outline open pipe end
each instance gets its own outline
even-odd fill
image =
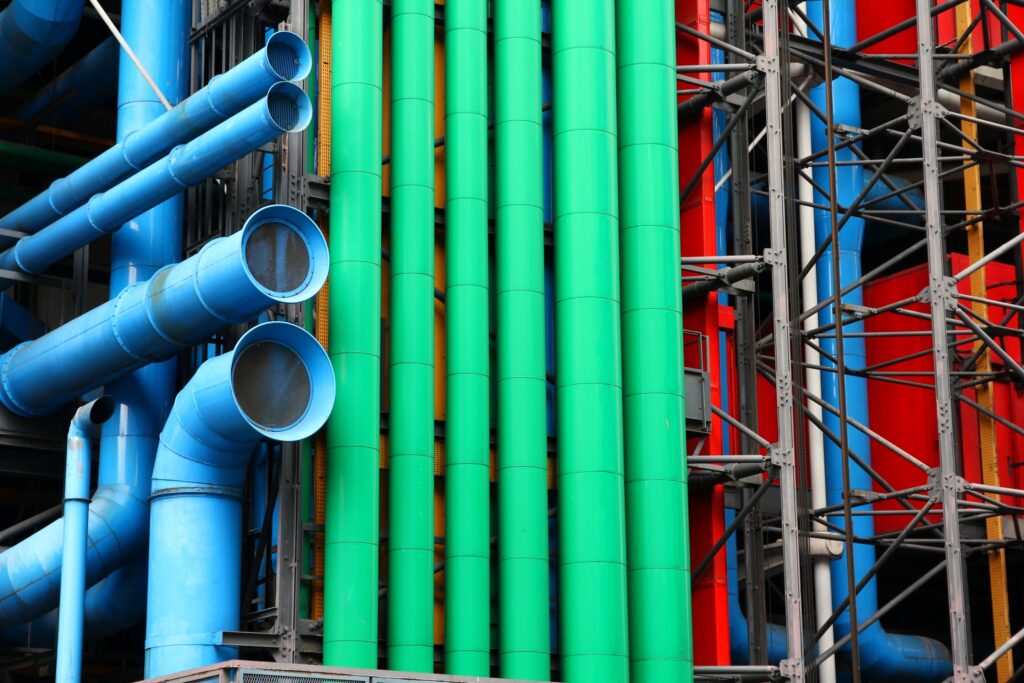
[[[268,91],[266,98],[266,105],[269,116],[273,123],[283,132],[292,132],[304,130],[310,123],[312,116],[312,105],[309,98],[300,86],[289,82],[280,82],[273,85]]]
[[[309,299],[325,284],[329,269],[329,253],[326,241],[321,231],[311,218],[298,209],[285,205],[277,204],[263,207],[252,213],[243,227],[242,248],[245,267],[251,281],[273,300],[285,303],[298,303]]]
[[[312,65],[312,59],[310,51],[305,42],[297,34],[287,31],[278,31],[271,35],[266,44],[267,63],[276,76],[283,81],[302,81],[309,75]]]
[[[97,428],[112,417],[117,407],[117,403],[114,398],[108,395],[104,395],[80,407],[76,412],[69,431],[69,437],[76,434],[91,436],[97,432]]]
[[[298,326],[281,321],[258,324],[239,340],[233,353],[231,376],[232,394],[243,416],[260,435],[280,441],[296,441],[309,437],[324,425],[333,407],[335,395],[335,382],[333,370],[326,352],[313,336]]]

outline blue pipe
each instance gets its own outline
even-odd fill
[[[305,129],[311,119],[310,100],[298,85],[282,82],[272,86],[266,97],[188,143],[173,150],[170,154],[105,192],[94,196],[89,202],[40,231],[21,240],[0,255],[0,268],[38,274],[81,247],[117,230],[123,223],[174,196],[186,188],[197,184],[221,168],[284,133]]]
[[[77,32],[83,9],[83,0],[14,0],[0,15],[0,95],[7,93],[56,57]]]
[[[87,111],[111,99],[114,95],[117,82],[119,46],[115,38],[110,37],[46,85],[31,99],[12,113],[12,117],[22,121],[28,121],[51,107],[55,107],[39,120],[40,124],[48,123],[59,126],[73,124]]]
[[[899,177],[885,174],[870,187],[866,196],[862,203],[864,209],[879,213],[910,210],[924,210],[924,198],[920,192],[904,189],[911,183]],[[751,211],[758,222],[762,225],[767,225],[769,221],[768,196],[761,194],[751,194]],[[923,221],[920,216],[912,214],[901,214],[893,217],[894,219],[911,224],[919,224]],[[897,189],[904,190],[901,195],[888,196],[894,191],[884,181],[892,183]],[[880,228],[891,233],[899,228],[885,224],[879,224]],[[850,203],[859,194],[859,190],[845,199]],[[815,201],[828,201],[819,192]],[[839,210],[841,216],[846,207],[841,204]],[[902,201],[901,197],[909,201],[910,207]],[[872,219],[867,219],[867,225],[872,224]],[[824,129],[824,125],[819,121],[819,125]],[[812,121],[817,118],[811,114]],[[844,197],[840,197],[841,203]]]
[[[175,106],[189,94],[189,38],[191,26],[191,0],[164,0],[154,3],[143,0],[122,0],[120,30],[162,93]],[[150,364],[107,386],[106,390],[123,406],[116,419],[103,424],[100,448],[101,458],[117,453],[125,453],[134,460],[153,464],[158,444],[158,434],[167,416],[176,388],[177,361],[173,358],[164,362]],[[114,300],[130,285],[150,279],[161,267],[180,260],[185,196],[180,193],[121,226],[112,236],[109,298]],[[118,142],[123,143],[148,125],[165,115],[165,108],[127,54],[123,54],[119,71],[117,125]],[[151,468],[145,475],[151,479]]]
[[[167,359],[183,347],[197,344],[228,323],[248,321],[273,303],[298,303],[311,297],[325,282],[329,263],[326,243],[318,227],[298,209],[276,205],[257,210],[238,233],[209,242],[198,254],[181,263],[163,268],[149,281],[128,286],[114,301],[107,302],[35,341],[23,344],[0,356],[0,401],[16,414],[31,415],[48,414],[83,393],[110,382],[150,362]],[[153,464],[141,451],[116,451],[101,459],[100,486],[90,507],[87,584],[91,584],[136,556],[145,545],[146,491],[137,493]],[[56,606],[62,521],[58,521],[0,555],[0,628],[33,619]],[[131,485],[103,485],[104,481],[119,481],[129,476]]]
[[[194,256],[180,263],[162,268],[148,281],[128,286],[116,299],[93,309],[33,342],[25,343],[0,356],[0,402],[11,411],[26,417],[51,413],[78,396],[150,363],[171,358],[179,349],[197,344],[225,325],[250,320],[273,303],[297,303],[309,299],[325,282],[328,269],[328,247],[318,227],[302,211],[282,205],[270,205],[255,211],[238,233],[210,241]]]
[[[0,229],[34,233],[80,207],[92,197],[163,157],[176,146],[185,143],[241,112],[264,96],[275,83],[302,80],[308,75],[312,62],[308,47],[294,33],[279,31],[268,40],[266,46],[226,73],[215,77],[203,88],[141,129],[136,131],[65,178],[57,180],[46,190],[0,219]],[[126,65],[120,72],[123,79],[130,68]],[[154,3],[146,3],[145,7],[153,7]]]
[[[860,667],[869,680],[940,681],[953,672],[948,652],[938,641],[922,637],[887,633],[879,621],[859,633]],[[852,217],[839,233],[840,268],[838,285],[840,289],[862,276],[861,251],[864,234],[864,219]],[[848,78],[838,78],[832,83],[835,122],[859,129],[861,123],[859,86]],[[856,40],[856,14],[853,0],[833,0],[830,7],[832,41],[838,47],[850,47]],[[841,504],[843,499],[842,452],[836,444],[826,438],[825,449],[827,500],[829,505]],[[864,186],[864,168],[858,165],[836,166],[836,198],[839,205],[850,205]],[[847,375],[845,380],[847,410],[850,417],[868,425],[868,397],[865,377]],[[836,606],[848,596],[847,559],[843,557],[831,562],[833,599]],[[857,543],[853,545],[854,583],[859,582],[876,560],[876,554],[873,545]],[[873,578],[856,597],[858,620],[864,621],[878,610],[877,582]],[[831,264],[831,248],[825,254],[817,269],[818,291],[821,300],[830,299],[836,290]],[[864,337],[848,336],[844,340],[845,361],[853,370],[867,365]],[[849,449],[870,463],[870,443],[866,433],[850,427],[848,431]],[[839,390],[836,373],[826,371],[821,373],[823,399],[833,406],[839,406]],[[818,209],[815,213],[815,237],[818,245],[828,241],[831,235],[830,211]],[[863,468],[851,461],[849,467],[851,489],[871,490],[873,483]],[[812,149],[823,150],[829,144],[825,125],[818,117],[811,116]],[[875,535],[872,516],[856,516],[852,522],[852,533],[863,538]],[[806,9],[810,22],[823,27],[822,0],[809,0]],[[851,632],[850,612],[846,609],[834,625],[836,640]],[[813,169],[814,180],[825,189],[830,185],[828,167],[818,166]],[[823,112],[826,107],[826,92],[823,84],[810,91],[812,100]],[[825,410],[824,425],[838,435],[840,429],[838,417]],[[858,288],[842,298],[845,305],[863,304],[862,290]],[[833,322],[833,309],[827,306],[819,314],[819,323],[826,325]],[[857,158],[851,149],[845,148],[836,152],[838,162]],[[826,338],[821,341],[825,352],[834,356],[836,351],[835,340]],[[863,332],[863,323],[844,324],[845,331],[851,334]],[[837,513],[830,518],[831,523],[845,528],[843,516]],[[827,198],[815,192],[815,204],[828,204]],[[851,648],[847,647],[840,651],[848,660]],[[829,365],[823,353],[822,364]]]
[[[143,618],[146,599],[147,568],[145,554],[116,570],[86,590],[83,614],[83,631],[92,641],[105,638],[136,624]],[[23,647],[39,649],[52,649],[56,645],[59,614],[59,610],[53,610],[34,620],[0,630],[0,645],[12,647]],[[148,490],[142,496],[148,496]]]
[[[86,587],[86,564],[92,460],[91,439],[98,435],[100,425],[112,416],[115,406],[112,398],[103,396],[79,408],[72,419],[67,436],[64,512],[63,545],[55,677],[56,683],[79,683],[81,679],[83,627]]]
[[[734,533],[728,539],[726,548],[727,558],[727,581],[731,664],[749,664],[749,642],[748,623],[742,608],[739,596],[738,557],[736,534]],[[768,662],[779,662],[787,658],[787,645],[785,629],[780,625],[768,623],[766,632]],[[727,525],[732,523],[736,516],[736,509],[725,508],[725,520]]]
[[[149,586],[160,588],[148,592],[145,677],[157,677],[237,657],[237,648],[223,645],[222,632],[239,629],[243,486],[256,444],[263,438],[293,442],[310,436],[325,423],[334,403],[335,376],[327,354],[314,337],[300,327],[284,322],[271,322],[255,326],[240,339],[234,350],[205,362],[178,396],[161,435],[153,477],[150,527]]]

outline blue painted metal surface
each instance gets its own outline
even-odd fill
[[[860,664],[865,676],[872,680],[913,681],[941,681],[952,672],[949,656],[944,646],[933,640],[921,637],[888,633],[878,621],[859,633]],[[862,275],[861,256],[864,233],[864,219],[851,218],[839,233],[840,290]],[[859,85],[841,76],[832,83],[835,122],[855,129],[861,126]],[[848,47],[857,40],[854,0],[835,0],[830,4],[831,38],[835,46]],[[842,453],[837,444],[825,439],[827,501],[829,505],[841,504],[843,499]],[[836,198],[839,205],[850,205],[865,185],[864,171],[861,165],[845,165],[836,167]],[[869,424],[866,378],[847,374],[845,379],[846,403],[849,416],[864,424]],[[846,365],[853,370],[866,366],[865,338],[847,335],[843,340]],[[864,621],[878,610],[877,582],[873,578],[856,597],[858,620]],[[837,286],[831,269],[832,253],[830,248],[817,269],[819,299],[826,300],[833,296]],[[833,601],[838,606],[848,595],[847,561],[845,556],[832,562]],[[854,581],[859,581],[874,564],[876,557],[874,545],[857,543],[854,547]],[[870,463],[869,436],[851,426],[848,431],[849,449]],[[833,406],[839,406],[839,388],[836,373],[825,371],[821,375],[822,397]],[[831,235],[831,218],[828,210],[815,209],[815,237],[818,244],[828,241]],[[865,470],[851,460],[849,467],[851,489],[871,490],[872,482]],[[829,143],[824,123],[817,116],[811,116],[812,149],[823,150]],[[852,522],[852,532],[861,538],[875,535],[872,516],[856,516]],[[822,1],[810,0],[806,9],[810,22],[819,27],[823,26]],[[849,611],[845,610],[834,625],[837,640],[851,632]],[[828,167],[819,166],[812,169],[815,182],[826,189],[830,186]],[[836,355],[835,338],[822,338],[822,364],[833,367],[824,354]],[[820,85],[811,90],[811,99],[823,112],[826,108],[825,85]],[[823,420],[826,427],[836,434],[840,431],[839,418],[826,410]],[[862,305],[862,290],[858,288],[841,299],[845,305]],[[834,321],[832,307],[826,307],[819,314],[820,325],[828,325]],[[837,161],[850,161],[857,158],[851,148],[837,150]],[[850,334],[863,333],[863,322],[844,324],[844,331]],[[845,527],[843,517],[841,513],[830,517],[831,524]],[[816,191],[815,204],[829,204],[826,197]],[[850,651],[848,647],[841,651],[848,659]]]
[[[262,98],[275,83],[302,80],[308,75],[312,62],[308,47],[293,33],[281,31],[274,34],[265,47],[226,73],[215,77],[202,89],[68,176],[53,183],[49,189],[0,219],[0,228],[34,233],[83,205],[91,197],[160,159],[176,146],[185,143],[242,111]],[[120,69],[123,80],[129,66]]]
[[[136,624],[143,618],[146,600],[147,559],[143,554],[88,588],[85,593],[83,631],[92,640],[105,638]],[[0,646],[52,649],[57,642],[58,610],[53,610],[31,621],[0,630]],[[148,497],[148,480],[147,487],[142,496]]]
[[[87,552],[92,453],[91,440],[98,435],[100,425],[112,416],[115,406],[113,399],[104,395],[79,408],[71,422],[67,436],[62,564],[61,569],[58,632],[55,667],[55,680],[59,683],[79,683],[81,676],[86,577],[85,565]]]
[[[727,558],[727,581],[731,664],[749,664],[749,642],[748,623],[742,607],[739,595],[738,557],[736,533],[729,536],[726,546]],[[781,625],[768,623],[766,633],[768,662],[779,662],[787,658],[786,632]],[[725,508],[726,525],[732,523],[736,516],[736,510],[732,508]]]
[[[31,312],[6,294],[0,294],[0,351],[5,351],[19,343],[32,340],[37,338],[46,332],[46,325]]]
[[[267,96],[231,118],[184,145],[176,148],[167,156],[105,192],[94,196],[89,202],[37,233],[22,239],[0,256],[0,268],[30,273],[40,273],[79,248],[115,231],[126,221],[174,196],[186,188],[199,183],[216,171],[284,133],[305,129],[311,119],[311,106],[308,98],[298,85],[282,82],[272,86]]]
[[[181,348],[197,344],[226,324],[250,320],[274,302],[297,303],[310,298],[324,283],[328,269],[327,245],[318,227],[302,211],[278,204],[257,209],[238,233],[208,242],[199,253],[179,264],[164,267],[150,280],[127,287],[117,298],[90,311],[37,340],[19,346],[0,357],[0,400],[11,411],[27,416],[48,414],[85,392],[112,381],[145,364],[169,358]],[[303,270],[280,275],[282,250],[298,258],[289,261],[289,268]],[[282,277],[287,290],[277,288]]]
[[[234,350],[205,362],[178,396],[162,433],[153,475],[149,583],[161,589],[149,591],[147,608],[146,677],[164,675],[237,657],[237,649],[222,644],[222,631],[239,629],[243,489],[248,465],[261,438],[293,442],[310,436],[325,423],[334,401],[335,376],[327,354],[314,337],[300,327],[282,322],[260,324],[241,337]]]
[[[110,37],[46,85],[31,99],[13,112],[11,116],[22,121],[27,121],[50,109],[37,123],[61,126],[72,125],[87,111],[112,99],[115,94],[117,82],[119,46],[115,38]]]
[[[256,211],[239,233],[209,242],[198,254],[180,264],[164,267],[151,280],[128,287],[118,297],[33,342],[25,343],[0,357],[0,399],[8,409],[23,415],[47,414],[83,393],[118,378],[150,362],[166,359],[183,347],[198,343],[228,323],[248,321],[273,302],[296,303],[309,299],[324,283],[328,269],[328,248],[320,230],[306,215],[291,207],[272,205]],[[146,511],[152,454],[144,449],[110,449],[101,456],[99,486],[90,506],[87,586],[133,559],[145,547]],[[63,521],[59,520],[0,555],[0,629],[41,616],[57,605]],[[299,271],[285,269],[281,258],[289,253],[289,268]],[[276,288],[279,280],[287,280],[287,289]],[[128,408],[119,406],[118,421]]]
[[[14,0],[0,15],[0,95],[8,92],[49,62],[60,53],[77,31],[83,10],[83,0]]]

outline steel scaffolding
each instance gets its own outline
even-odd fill
[[[1024,637],[1024,631],[998,638],[991,654],[975,653],[965,562],[1020,545],[1020,538],[1003,538],[1002,523],[1023,511],[1001,499],[1024,491],[967,479],[960,465],[959,423],[965,410],[1020,435],[1024,429],[984,404],[969,390],[1002,378],[1024,379],[1019,354],[1007,341],[1021,339],[1024,294],[1020,253],[1019,200],[969,204],[957,191],[984,167],[991,183],[1008,175],[1011,194],[1024,161],[1014,150],[1022,116],[1009,105],[1009,58],[1024,48],[1024,35],[1009,15],[1021,2],[916,0],[916,14],[844,49],[831,44],[828,0],[822,0],[823,29],[809,22],[802,2],[729,0],[721,5],[725,25],[708,33],[677,23],[680,40],[698,40],[724,51],[726,64],[678,65],[682,120],[710,107],[726,112],[728,123],[683,190],[684,201],[727,143],[731,156],[733,249],[728,255],[683,258],[685,287],[724,288],[746,280],[748,286],[730,289],[735,301],[739,412],[730,416],[728,406],[714,406],[722,428],[731,427],[742,435],[736,454],[691,456],[691,481],[737,489],[738,514],[706,557],[693,559],[697,577],[733,533],[744,532],[746,587],[750,666],[698,667],[698,677],[710,679],[816,679],[816,671],[845,647],[854,682],[860,680],[858,634],[935,578],[945,578],[954,682],[979,681]],[[938,467],[932,467],[848,414],[844,390],[849,376],[934,390],[938,430]],[[803,283],[817,269],[831,269],[833,282],[839,283],[839,234],[854,216],[915,235],[907,247],[882,259],[855,282],[819,302],[807,301]],[[850,566],[848,596],[824,623],[815,623],[808,550],[811,539],[842,542]],[[931,371],[910,373],[895,366],[912,358],[904,356],[868,367],[851,367],[844,356],[844,341],[857,336],[883,338],[928,333],[930,341]],[[941,553],[941,558],[871,615],[857,621],[857,594],[899,550]],[[805,426],[842,449],[843,504],[816,508],[807,500]],[[761,545],[774,540],[781,546],[787,656],[783,661],[769,661],[763,637],[767,616]],[[928,286],[916,296],[874,307],[845,306],[841,297],[921,258],[927,262]],[[885,122],[858,130],[835,120],[831,85],[839,75],[857,83],[881,110],[900,112]],[[849,447],[848,430],[856,430],[920,472],[920,484],[898,490]],[[957,288],[998,258],[1015,264],[1015,301],[996,300]],[[754,369],[774,384],[778,399],[778,435],[770,441],[758,429],[754,379],[744,373]],[[802,207],[828,212],[832,235],[811,254],[800,255],[797,218]],[[984,222],[994,236],[963,270],[951,272],[949,244]],[[801,156],[795,138],[797,107],[804,107],[826,127],[828,148]],[[911,518],[902,530],[863,538],[846,532],[855,516],[901,514]],[[851,332],[843,327],[884,313],[929,323],[927,333],[913,329]],[[869,179],[855,200],[844,206],[836,199],[836,168],[858,163]],[[870,53],[866,50],[907,29],[917,31],[917,51],[903,54]],[[757,194],[768,196],[768,242],[757,252],[750,207]],[[850,557],[854,542],[874,544],[880,552],[873,567],[857,582]],[[807,369],[835,373],[839,400],[835,406],[806,382]],[[972,87],[975,73],[1002,80],[1006,102],[978,95]],[[884,493],[851,490],[849,470],[852,463],[864,469]],[[833,643],[821,640],[846,609],[857,628]],[[936,43],[936,23],[957,13],[956,42]],[[999,537],[964,537],[964,528],[996,518]],[[920,180],[895,185],[886,174],[896,167]],[[910,512],[873,509],[870,503],[893,499]],[[824,84],[827,107],[814,106],[809,89]],[[818,311],[831,311],[834,324],[808,325]],[[816,183],[811,169],[827,166],[830,184]],[[879,199],[902,200],[904,209],[878,208]],[[721,267],[716,273],[693,277],[697,265]],[[838,432],[825,426],[823,411],[839,418]],[[984,45],[970,46],[979,25],[986,31]],[[817,203],[799,190],[802,184],[826,199]],[[772,305],[758,320],[758,294]],[[837,161],[839,149],[851,149],[857,159]],[[1000,320],[987,317],[985,305],[1006,313]],[[1003,41],[991,44],[987,37],[996,25]],[[887,149],[885,157],[873,158],[864,149]],[[874,185],[884,186],[881,197],[867,198]],[[909,200],[910,192],[923,194],[923,207]],[[822,347],[822,339],[834,340],[835,354]],[[975,621],[989,618],[975,605]],[[928,520],[941,509],[941,523]]]

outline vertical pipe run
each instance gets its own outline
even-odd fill
[[[678,182],[674,3],[670,0],[617,0],[618,81],[620,238],[621,244],[623,372],[630,661],[631,679],[637,683],[689,680],[692,676],[692,651],[683,382],[682,301],[679,274],[680,240]]]
[[[562,678],[569,683],[625,681],[629,678],[627,618],[623,443],[620,334],[616,95],[615,0],[555,0],[553,6],[555,245],[556,269],[556,361],[559,455],[558,463]]]
[[[54,680],[58,683],[78,683],[81,679],[84,617],[86,586],[86,564],[92,452],[90,442],[97,433],[99,425],[111,416],[115,405],[110,398],[102,397],[78,409],[69,428],[67,443],[63,522],[64,520],[57,649]]]
[[[174,397],[176,381],[176,360],[148,365],[111,385],[107,391],[118,403],[116,416],[103,425],[100,447],[101,461],[121,460],[128,471],[136,473],[135,481],[148,482],[154,461],[160,432]],[[122,3],[120,30],[164,95],[174,105],[188,96],[189,34],[191,26],[191,3],[187,0],[170,0],[155,4],[142,0],[126,0]],[[179,261],[183,226],[184,197],[183,193],[124,224],[111,238],[110,298],[114,300],[128,285],[147,280],[162,266]],[[122,50],[119,69],[117,138],[120,143],[130,134],[164,114],[165,108],[129,57]]]
[[[848,646],[840,652],[856,666],[858,656],[861,675],[872,680],[925,681],[940,680],[948,674],[949,660],[942,644],[924,637],[887,633],[878,620],[856,635],[857,647]],[[839,638],[852,633],[851,612],[860,623],[878,611],[877,579],[872,579],[853,597],[849,587],[859,582],[876,560],[875,546],[864,543],[852,543],[852,573],[845,555],[831,563],[832,595],[834,607],[850,596],[852,604],[835,620],[834,633]],[[838,273],[832,266],[832,247],[825,252],[823,262],[831,265],[816,268],[819,300],[829,299],[862,275],[861,253],[864,234],[864,219],[851,217],[838,234]],[[857,40],[855,0],[832,0],[826,9],[823,0],[809,0],[806,5],[808,19],[838,47],[849,47]],[[860,86],[841,76],[831,84],[831,104],[828,100],[828,83],[812,88],[811,100],[824,112],[832,108],[834,126],[861,127]],[[832,441],[824,442],[826,497],[828,505],[842,505],[844,498],[844,484],[851,490],[871,490],[872,482],[865,469],[850,460],[848,481],[844,482],[843,466],[848,454]],[[839,407],[844,397],[848,418],[868,424],[867,378],[847,373],[841,383],[837,372],[821,372],[821,395],[830,405]],[[862,165],[842,165],[834,168],[835,207],[849,206],[861,191],[865,180]],[[842,357],[848,369],[854,371],[866,365],[866,348],[863,322],[843,323]],[[831,241],[833,220],[829,197],[816,191],[814,201],[819,208],[815,210],[815,240],[818,245]],[[848,427],[848,449],[870,462],[870,440],[862,430]],[[810,120],[812,148],[816,151],[829,146],[829,129],[817,115]],[[874,536],[874,521],[870,515],[852,517],[848,532],[863,538]],[[818,165],[812,170],[815,183],[822,188],[833,188],[833,168]],[[827,410],[822,422],[837,435],[843,427],[837,415]],[[864,302],[861,287],[841,297],[844,305],[858,306]],[[830,305],[818,313],[819,324],[826,325],[835,322],[835,312]],[[835,150],[836,162],[849,162],[858,158],[849,147]],[[828,338],[821,341],[823,351],[834,358],[837,354],[837,338]],[[846,526],[842,512],[832,516],[830,521],[841,528]],[[835,364],[823,357],[824,368],[836,368]],[[828,31],[824,31],[826,16],[829,21]]]
[[[550,679],[549,542],[548,529],[544,237],[541,3],[496,0],[494,4],[496,199],[498,453],[499,653],[501,677],[530,680]]]
[[[340,132],[331,146],[331,181],[329,306],[330,310],[329,350],[337,381],[335,405],[327,426],[327,494],[325,529],[324,664],[368,668],[377,667],[378,603],[380,388],[382,80],[383,7],[381,0],[334,0],[332,12],[331,129],[358,133],[341,138]]]
[[[446,503],[445,626],[445,670],[449,675],[488,676],[490,672],[490,399],[488,255],[488,70],[487,3],[483,0],[449,0],[445,9],[446,154],[447,190],[446,217],[446,264],[447,386],[445,498]]]
[[[434,543],[433,502],[434,422],[433,400],[434,240],[434,6],[432,0],[394,0],[391,9],[392,50],[391,97],[391,247],[390,467],[388,565],[388,621],[387,648],[389,669],[405,671],[431,672],[433,668]]]

